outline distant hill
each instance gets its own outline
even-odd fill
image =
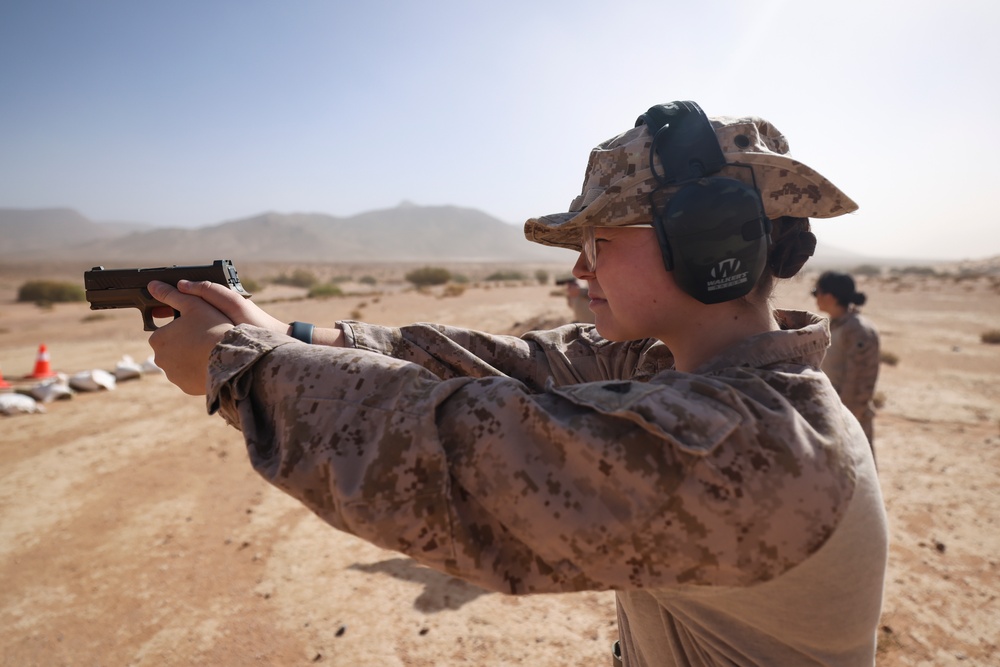
[[[139,223],[94,222],[73,209],[0,209],[0,262],[9,264],[42,261],[64,261],[95,266],[151,266],[204,263],[223,257],[239,262],[367,263],[374,262],[556,262],[570,265],[575,259],[569,251],[526,242],[520,225],[510,225],[478,210],[453,206],[420,206],[405,202],[399,206],[342,218],[320,213],[266,213],[198,228],[159,228]],[[807,266],[814,269],[839,268],[847,270],[865,264],[892,266],[934,262],[869,257],[821,244]]]
[[[223,257],[241,261],[353,262],[397,262],[452,261],[503,262],[569,261],[572,253],[527,242],[519,226],[509,225],[478,210],[449,206],[415,206],[407,203],[396,208],[374,211],[344,218],[316,213],[267,213],[199,228],[151,228],[96,223],[69,209],[0,209],[0,261],[61,260],[81,261],[95,265],[200,263]]]
[[[74,210],[65,208],[52,208],[50,209],[0,209],[0,257],[17,258],[29,258],[40,253],[45,253],[56,247],[60,248],[111,239],[119,235],[115,229],[93,222]]]

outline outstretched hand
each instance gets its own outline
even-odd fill
[[[150,334],[149,342],[154,352],[154,361],[165,373],[168,379],[186,393],[193,395],[204,395],[206,391],[209,357],[212,350],[228,330],[237,324],[247,323],[281,333],[286,333],[289,326],[268,314],[251,301],[226,287],[207,281],[195,282],[180,280],[176,289],[168,284],[157,281],[150,282],[148,289],[151,295],[169,307],[154,310],[154,316],[169,316],[171,309],[180,313],[179,317]]]

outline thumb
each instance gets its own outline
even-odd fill
[[[182,310],[180,306],[189,298],[180,292],[170,284],[159,281],[151,281],[147,286],[147,290],[153,298],[178,311]]]
[[[239,322],[245,319],[243,315],[245,298],[241,295],[229,288],[210,281],[191,281],[182,279],[178,281],[177,290],[181,295],[191,295],[200,299],[212,306],[234,322]]]

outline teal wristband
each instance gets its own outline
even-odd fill
[[[314,324],[296,321],[291,323],[290,336],[307,344],[311,344],[313,338]]]

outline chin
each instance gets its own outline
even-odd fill
[[[595,324],[595,328],[602,338],[612,342],[621,342],[646,338],[643,336],[633,336],[624,331],[619,327],[606,325],[602,325],[599,318]]]

